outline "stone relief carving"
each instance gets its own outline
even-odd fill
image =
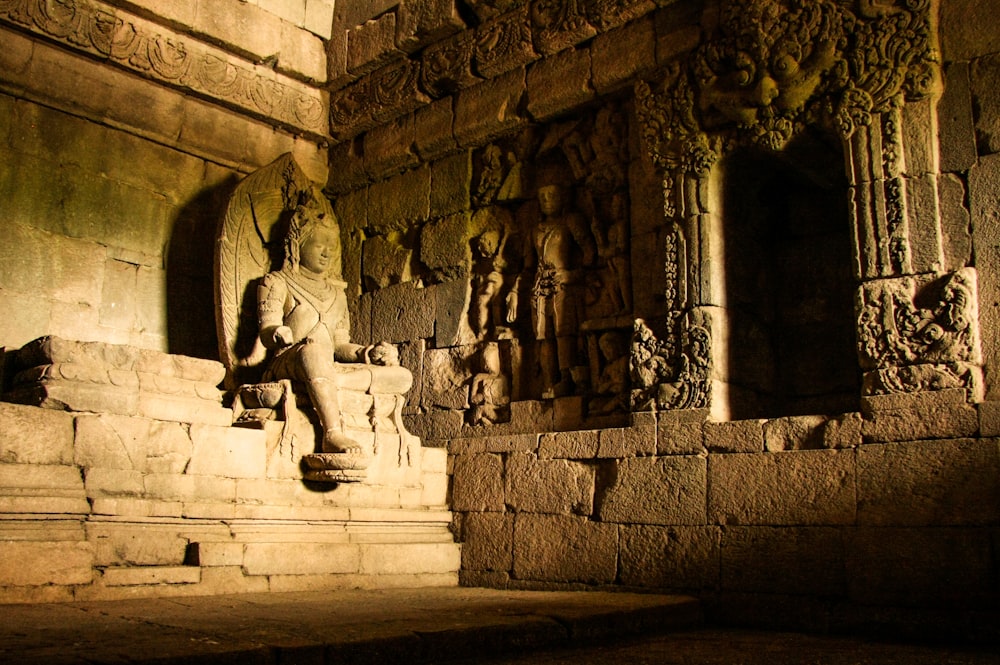
[[[537,57],[533,47],[531,29],[527,6],[523,2],[521,8],[496,17],[482,25],[476,32],[476,42],[474,48],[474,68],[482,77],[492,78],[532,61]],[[518,3],[505,3],[511,6]]]
[[[230,201],[217,244],[218,324],[222,358],[229,372],[229,386],[237,389],[237,415],[246,424],[275,417],[267,410],[281,407],[286,424],[281,437],[310,469],[305,477],[315,480],[352,481],[364,479],[364,470],[379,452],[379,420],[389,417],[390,429],[403,458],[409,459],[409,450],[420,443],[402,427],[400,410],[413,376],[399,365],[396,347],[383,343],[365,346],[350,343],[346,284],[341,278],[341,254],[339,228],[330,203],[302,173],[289,154],[245,179],[236,189]],[[318,432],[310,425],[304,431],[292,432],[290,424],[298,404],[309,404],[308,418],[317,420]],[[286,439],[296,436],[309,442],[293,442]]]
[[[705,408],[709,406],[710,389],[709,374],[711,363],[711,338],[707,328],[696,325],[688,325],[684,332],[684,345],[675,343],[672,336],[668,336],[661,342],[643,319],[635,319],[630,362],[632,383],[632,411]]]
[[[875,370],[866,376],[866,390],[874,393],[903,392],[951,387],[964,387],[974,396],[981,390],[977,366],[982,362],[978,332],[978,302],[975,270],[967,268],[941,277],[918,276],[870,282],[859,288],[859,343],[863,370]]]
[[[319,91],[277,74],[273,70],[237,60],[223,51],[200,43],[112,6],[85,0],[61,0],[57,3],[34,0],[0,0],[0,19],[21,26],[72,47],[107,59],[122,67],[147,77],[196,92],[242,108],[256,115],[275,120],[293,128],[322,136],[326,134],[326,108]]]
[[[975,374],[955,365],[968,362],[977,323],[973,313],[965,329],[932,306],[913,305],[913,277],[890,288],[877,280],[935,267],[911,265],[910,229],[913,214],[936,214],[933,205],[917,212],[908,208],[905,141],[924,141],[931,147],[935,136],[903,136],[903,104],[930,97],[940,90],[934,21],[935,4],[929,0],[819,0],[810,3],[797,0],[719,0],[708,5],[703,22],[708,36],[699,46],[667,66],[659,82],[638,81],[635,87],[636,107],[645,146],[663,176],[665,218],[675,224],[666,246],[668,319],[682,321],[687,303],[706,301],[704,266],[685,257],[689,247],[698,243],[704,219],[715,214],[704,191],[718,161],[738,145],[778,151],[808,127],[821,127],[842,140],[849,161],[851,220],[857,227],[859,278],[876,280],[864,289],[860,336],[867,367],[863,391],[921,390],[935,384],[968,383]],[[974,277],[950,278],[949,297],[964,302]],[[683,363],[676,343],[672,355],[663,350],[643,352],[643,357],[663,356],[663,366],[679,367]],[[651,366],[632,378],[641,385],[657,372]],[[656,403],[655,395],[640,390],[640,400]],[[933,220],[919,220],[924,227],[938,223]]]
[[[469,395],[470,410],[468,416],[469,423],[474,426],[495,424],[510,421],[510,379],[502,373],[499,346],[494,342],[487,342],[481,348],[479,356],[480,371],[473,376],[470,384]]]

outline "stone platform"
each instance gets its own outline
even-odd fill
[[[697,601],[689,597],[622,593],[503,591],[465,588],[251,594],[206,597],[0,606],[0,662],[48,665],[94,663],[228,663],[255,664],[290,663],[425,663],[479,658],[534,650],[610,643],[627,636],[660,634],[701,625],[701,610]]]

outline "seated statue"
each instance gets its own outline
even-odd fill
[[[232,391],[235,424],[270,431],[268,473],[287,478],[304,472],[306,480],[340,482],[409,483],[419,471],[419,439],[406,431],[401,415],[405,392],[412,386],[413,375],[399,364],[397,348],[385,342],[366,346],[350,342],[347,285],[342,278],[340,230],[331,204],[295,162],[289,153],[244,179],[232,193],[216,245],[217,315],[221,358],[227,370],[226,388]],[[269,422],[283,422],[278,435]]]
[[[291,220],[285,240],[285,259],[283,267],[266,275],[258,288],[259,335],[262,344],[273,353],[263,377],[265,381],[288,379],[303,382],[319,418],[323,430],[322,452],[363,454],[360,445],[345,434],[338,394],[341,373],[336,371],[334,361],[392,366],[399,365],[396,347],[383,342],[371,347],[350,343],[348,311],[345,291],[346,283],[329,275],[333,259],[340,256],[339,230],[334,219],[316,206],[303,201],[297,208]]]

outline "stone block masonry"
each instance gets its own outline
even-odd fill
[[[210,594],[274,590],[456,585],[461,553],[449,530],[447,455],[443,449],[431,449],[414,460],[413,473],[373,476],[369,484],[317,488],[303,482],[300,466],[286,463],[291,452],[273,444],[275,428],[251,429],[232,426],[233,411],[221,405],[221,363],[102,343],[45,338],[5,356],[6,366],[16,377],[7,398],[16,397],[45,407],[0,403],[0,602],[35,602]]]
[[[633,425],[626,428],[440,440],[450,450],[455,529],[463,545],[462,580],[467,584],[507,588],[553,589],[622,586],[695,594],[733,604],[717,608],[719,615],[762,626],[818,628],[817,620],[847,627],[875,610],[891,622],[903,622],[930,605],[964,617],[995,607],[998,600],[989,556],[1000,521],[1000,443],[992,426],[997,410],[993,401],[969,407],[985,425],[982,433],[969,431],[965,418],[935,421],[936,439],[906,440],[919,432],[906,422],[885,433],[886,442],[863,443],[861,434],[887,407],[904,408],[914,399],[898,396],[875,403],[877,410],[829,417],[816,416],[716,423],[677,418],[675,414],[634,414]],[[611,458],[598,455],[600,441],[611,434],[634,442]],[[791,602],[799,612],[784,612]]]

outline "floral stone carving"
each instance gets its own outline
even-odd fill
[[[301,458],[307,480],[346,481],[361,480],[387,440],[395,444],[399,452],[396,458],[400,466],[420,468],[415,458],[420,442],[403,428],[401,417],[403,395],[413,382],[409,371],[399,366],[396,348],[384,343],[364,347],[350,342],[345,283],[342,279],[339,229],[330,204],[288,154],[242,181],[230,201],[217,246],[218,319],[220,340],[231,387],[237,388],[237,423],[262,425],[280,414],[285,421],[278,444],[295,465]],[[297,406],[306,404],[310,407],[303,415]]]
[[[967,388],[974,399],[981,392],[980,367],[982,361],[978,328],[978,303],[975,270],[966,268],[944,276],[918,276],[873,281],[859,288],[859,349],[863,369],[869,371],[865,378],[865,391],[869,394],[922,391],[958,387]]]

